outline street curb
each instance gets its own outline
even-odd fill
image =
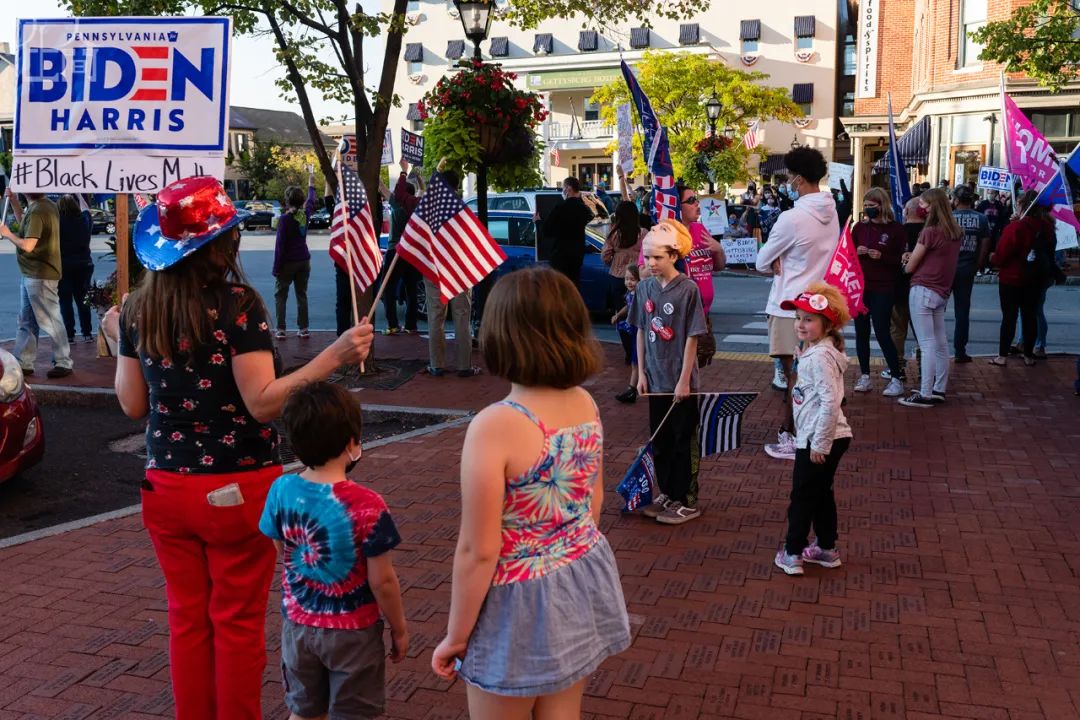
[[[723,277],[757,278],[764,279],[771,279],[771,276],[747,270],[723,270],[716,274]],[[998,276],[994,274],[976,276],[975,281],[976,284],[987,284],[994,285],[998,284]],[[1080,286],[1080,275],[1074,276],[1067,276],[1063,285],[1068,286]]]

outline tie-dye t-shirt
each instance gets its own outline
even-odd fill
[[[277,479],[270,490],[259,526],[262,533],[283,543],[282,613],[294,623],[315,627],[356,630],[371,626],[379,619],[380,611],[368,581],[366,559],[383,554],[400,544],[400,536],[381,496],[371,490],[348,480],[332,484],[310,482],[295,474],[286,474]]]

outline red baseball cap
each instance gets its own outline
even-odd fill
[[[839,318],[835,310],[831,307],[827,298],[824,294],[803,292],[793,300],[786,300],[781,303],[780,307],[785,310],[791,310],[800,309],[806,312],[820,314],[826,317],[834,324],[838,324]]]

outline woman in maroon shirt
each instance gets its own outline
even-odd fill
[[[1035,364],[1034,348],[1037,328],[1037,312],[1043,287],[1035,273],[1035,244],[1042,243],[1039,252],[1053,254],[1056,244],[1055,229],[1046,207],[1035,204],[1036,193],[1028,190],[1017,202],[1022,217],[1010,223],[1004,230],[991,257],[991,263],[999,269],[999,297],[1002,313],[999,340],[999,355],[989,363],[1004,367],[1015,332],[1019,312],[1022,329],[1024,362],[1029,366]]]
[[[895,220],[890,199],[882,188],[870,188],[863,198],[863,221],[853,224],[852,235],[864,276],[865,288],[864,303],[869,311],[855,318],[856,346],[861,374],[854,388],[856,392],[869,392],[873,387],[870,375],[870,333],[872,325],[879,346],[891,373],[891,379],[883,394],[889,397],[899,397],[903,392],[898,354],[890,333],[890,324],[896,283],[901,267],[901,259],[906,247],[906,233],[904,227]]]

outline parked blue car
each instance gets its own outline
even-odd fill
[[[496,279],[509,272],[539,263],[548,264],[538,259],[537,237],[536,224],[530,211],[492,210],[488,214],[488,230],[507,256],[506,261],[495,270],[494,275]],[[601,260],[601,254],[604,238],[591,228],[586,228],[585,255],[580,277],[579,288],[589,313],[601,314],[607,312],[608,270]],[[380,245],[385,253],[388,239],[384,234],[380,239]],[[426,315],[424,294],[420,293],[421,312]]]

